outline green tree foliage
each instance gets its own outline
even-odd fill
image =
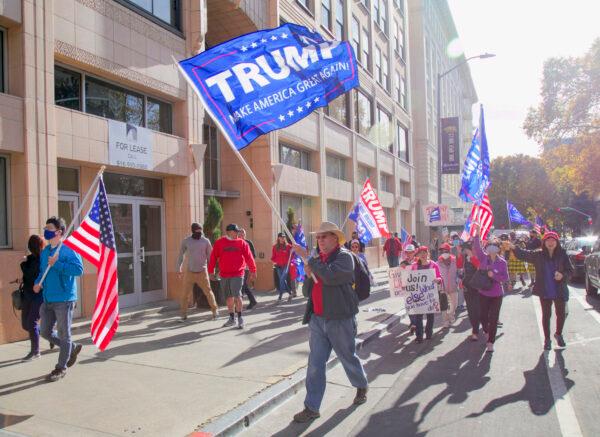
[[[551,181],[557,185],[566,186],[577,194],[587,193],[590,198],[597,198],[600,194],[600,117],[600,37],[585,55],[575,58],[552,58],[547,60],[544,67],[541,91],[541,101],[537,107],[530,109],[523,126],[526,134],[540,144],[542,151],[542,164],[547,171]]]
[[[205,222],[204,225],[204,231],[209,239],[213,242],[221,236],[221,232],[220,225],[224,215],[222,207],[218,200],[214,197],[209,197],[208,204]]]
[[[287,211],[286,212],[287,218],[286,225],[289,231],[292,232],[293,225],[295,225],[296,224],[295,213],[294,209],[292,207],[288,207]]]

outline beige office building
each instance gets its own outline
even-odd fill
[[[438,203],[437,188],[438,148],[437,125],[437,77],[463,61],[464,55],[451,58],[449,54],[457,47],[458,34],[446,0],[408,0],[408,18],[410,33],[409,37],[412,98],[413,146],[415,151],[416,187],[416,198],[417,234],[425,241],[429,241],[431,228],[425,226],[422,210],[423,205]],[[451,73],[443,77],[441,83],[441,117],[459,117],[460,155],[461,171],[473,134],[473,106],[478,100],[468,64],[464,64]],[[459,231],[464,225],[466,216],[470,211],[469,206],[458,198],[460,187],[460,174],[454,175],[443,175],[442,184],[442,203],[448,205],[454,213],[454,225],[448,228]]]
[[[246,228],[258,251],[259,290],[272,289],[270,252],[279,224],[174,65],[172,58],[182,59],[233,37],[288,21],[315,28],[327,37],[351,40],[360,63],[360,86],[293,126],[259,138],[242,153],[282,214],[292,207],[308,232],[325,219],[342,224],[366,177],[370,177],[386,210],[391,230],[414,229],[414,177],[411,126],[406,15],[403,1],[271,0],[0,0],[0,343],[23,339],[26,335],[10,308],[11,281],[20,276],[19,264],[24,255],[29,234],[40,233],[48,216],[59,214],[69,219],[73,216],[101,165],[107,166],[104,178],[109,196],[119,255],[119,290],[121,307],[133,307],[149,302],[176,298],[181,290],[174,270],[180,242],[188,233],[191,221],[203,221],[207,196],[217,196],[225,211],[223,225],[233,221]],[[85,262],[85,273],[81,279],[77,317],[90,317],[95,302],[96,270]],[[367,249],[371,265],[384,264],[378,240]],[[125,140],[134,142],[133,152],[123,155],[119,144]]]

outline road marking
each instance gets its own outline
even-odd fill
[[[599,324],[600,322],[600,315],[592,305],[591,305],[586,301],[585,297],[577,293],[577,294],[573,293],[573,298],[579,302],[581,304],[588,314],[592,316]]]
[[[556,352],[553,350],[549,351],[544,351],[544,359],[552,393],[554,400],[554,406],[561,431],[561,434],[565,437],[582,437],[583,435],[577,418],[562,374],[562,370],[556,359]],[[545,339],[541,322],[542,316],[540,306],[535,299],[530,299],[534,307],[541,339]]]

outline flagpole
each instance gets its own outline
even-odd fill
[[[235,156],[236,156],[256,186],[266,202],[282,225],[285,233],[291,241],[295,241],[286,223],[281,216],[252,170],[239,151],[231,141],[229,137],[220,123],[216,123],[217,126],[226,140]],[[195,85],[188,76],[174,56],[171,56],[173,61],[190,86],[196,93],[206,112],[211,116],[213,120],[217,120],[217,119]],[[310,274],[316,284],[318,282],[314,274]],[[305,263],[307,261],[301,256],[301,257]]]
[[[70,224],[63,234],[61,239],[59,242],[57,251],[54,256],[58,256],[63,242],[68,236],[75,224],[77,219],[81,213],[81,212],[94,188],[97,182],[102,176],[106,166],[102,165],[99,171],[95,177],[87,192],[81,202],[77,210],[74,215],[72,220]],[[41,279],[37,284],[42,284],[46,277],[49,271],[52,266],[48,265]]]
[[[510,210],[508,205],[508,201],[506,199],[506,204],[508,216],[509,222],[509,228],[512,232],[512,224]]]

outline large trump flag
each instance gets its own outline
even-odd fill
[[[298,25],[289,23],[276,28],[247,34],[218,45],[191,58],[179,62],[179,66],[186,78],[196,91],[207,110],[231,143],[239,150],[246,146],[262,134],[294,124],[319,107],[325,106],[332,100],[359,84],[355,56],[348,41],[325,41],[320,34]]]
[[[366,244],[374,238],[389,238],[391,235],[389,231],[384,209],[379,200],[368,178],[365,182],[359,198],[349,215],[348,218],[356,223],[356,228],[360,241]]]

